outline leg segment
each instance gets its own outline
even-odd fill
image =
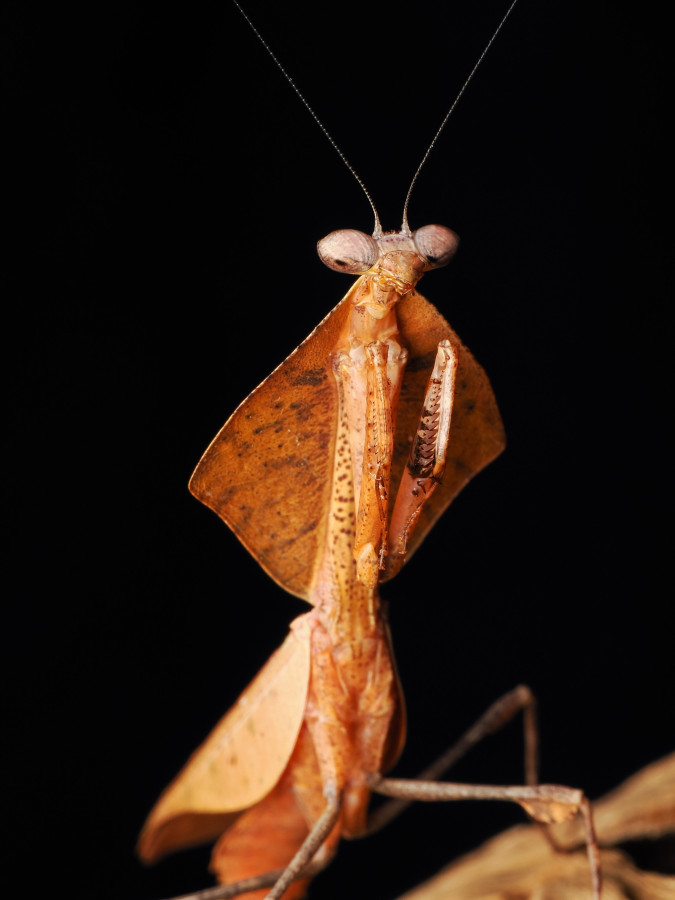
[[[413,440],[407,465],[404,471],[397,494],[391,524],[387,563],[387,578],[392,577],[403,565],[409,541],[423,507],[441,481],[444,473],[451,426],[456,374],[458,360],[457,351],[447,339],[439,343],[435,363],[428,383],[422,412],[417,432]]]
[[[312,859],[329,835],[338,820],[341,809],[341,802],[336,798],[328,800],[323,813],[314,825],[301,846],[286,868],[269,872],[226,885],[221,885],[191,894],[172,898],[172,900],[227,900],[252,891],[272,887],[271,891],[266,895],[265,900],[280,900],[284,893],[296,879],[310,877],[321,871],[330,860],[330,856],[314,861]]]
[[[498,731],[522,710],[524,717],[525,771],[525,784],[536,785],[538,778],[538,733],[536,721],[536,699],[530,689],[524,685],[520,685],[494,702],[473,725],[463,734],[457,742],[429,766],[419,773],[416,780],[427,781],[438,779],[466,754],[469,750],[487,736]],[[414,799],[395,799],[375,810],[369,818],[366,834],[371,834],[381,829],[399,815],[412,803]]]
[[[538,763],[538,734],[536,722],[536,700],[528,686],[520,685],[496,701],[462,736],[458,742],[421,773],[418,779],[385,779],[378,775],[372,775],[365,781],[371,790],[395,799],[376,810],[369,819],[367,833],[372,833],[387,824],[415,800],[430,801],[446,801],[468,799],[482,799],[505,800],[519,803],[536,822],[546,825],[567,820],[577,814],[581,814],[585,824],[586,846],[590,869],[594,900],[600,900],[601,892],[600,859],[590,803],[582,791],[559,785],[542,785],[537,783]],[[435,781],[484,737],[500,729],[522,709],[524,718],[525,764],[525,786],[468,785]]]
[[[434,801],[475,800],[504,800],[518,803],[536,821],[548,824],[566,821],[579,813],[583,816],[586,834],[586,843],[594,900],[600,900],[602,883],[598,848],[590,803],[582,791],[559,785],[541,784],[532,786],[471,785],[431,781],[419,781],[412,779],[385,779],[378,776],[372,776],[366,780],[369,788],[378,793],[407,800]]]
[[[341,800],[336,797],[327,800],[326,808],[311,830],[305,841],[268,894],[265,900],[279,900],[295,879],[302,875],[307,866],[330,834],[339,818],[341,807]]]
[[[208,888],[192,893],[171,898],[171,900],[229,900],[242,894],[274,886],[286,870],[278,869],[232,883]],[[322,871],[325,867],[329,860],[318,863],[313,862],[306,866],[297,877],[310,878]]]
[[[387,516],[391,461],[393,453],[393,428],[389,380],[387,375],[388,343],[380,341],[374,341],[366,346],[367,367],[366,426],[361,485],[354,549],[358,580],[366,586],[375,587],[379,580],[379,570],[383,568],[387,542]]]

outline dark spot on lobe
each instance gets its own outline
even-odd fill
[[[319,386],[326,378],[326,373],[324,369],[321,368],[317,369],[309,369],[299,375],[291,381],[291,385],[296,386],[308,385],[311,386]]]

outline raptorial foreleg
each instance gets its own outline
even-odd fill
[[[439,343],[435,362],[426,390],[423,407],[417,431],[412,443],[408,460],[398,489],[389,532],[389,543],[386,562],[386,578],[392,577],[403,565],[411,536],[423,507],[442,480],[450,437],[456,374],[458,363],[458,350],[447,339]]]
[[[363,465],[354,548],[358,581],[369,587],[375,587],[379,580],[379,572],[383,568],[387,544],[387,518],[391,464],[393,452],[393,424],[390,385],[387,370],[389,345],[383,341],[373,341],[365,347],[367,359],[366,426]]]

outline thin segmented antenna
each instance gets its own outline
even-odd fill
[[[362,189],[373,211],[375,222],[373,237],[376,239],[382,236],[382,229],[379,217],[372,198],[363,181],[348,160],[334,139],[302,93],[289,73],[288,73],[237,0],[232,1],[310,114]],[[411,181],[404,203],[401,232],[405,234],[411,234],[407,216],[411,195],[419,175],[447,122],[477,70],[518,1],[513,0],[465,81],[437,130],[422,159]]]
[[[512,0],[512,2],[484,49],[465,81],[441,123],[426,151],[413,177],[406,196],[403,211],[401,231],[405,234],[411,234],[407,214],[411,195],[419,175],[436,143],[447,122],[471,80],[512,11],[518,0]]]
[[[348,169],[357,181],[366,196],[374,214],[375,223],[373,237],[376,239],[382,236],[382,230],[379,216],[371,196],[362,180],[300,90],[289,73],[288,73],[247,14],[237,0],[232,1],[237,8],[272,59],[288,82]]]

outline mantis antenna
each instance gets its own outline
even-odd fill
[[[253,22],[237,0],[232,1],[252,30],[319,127],[363,191],[368,200],[374,215],[374,226],[373,237],[377,239],[382,236],[382,228],[378,213],[373,200],[363,181],[340,148],[297,85],[258,30]],[[489,40],[452,103],[425,152],[410,184],[404,203],[401,230],[402,234],[411,234],[407,216],[412,191],[424,166],[447,122],[483,60],[519,0],[513,0]]]
[[[349,161],[323,123],[300,90],[291,76],[284,67],[260,33],[250,18],[237,0],[233,0],[233,2],[252,30],[308,111],[341,159],[363,190],[373,211],[375,221],[374,234],[376,238],[382,235],[382,229],[378,214],[372,198],[363,181]]]
[[[518,0],[512,0],[511,4],[495,30],[452,103],[429,145],[411,181],[405,200],[403,212],[401,231],[406,234],[410,234],[407,215],[411,195],[419,175],[447,122],[477,70],[502,28],[515,6]]]

